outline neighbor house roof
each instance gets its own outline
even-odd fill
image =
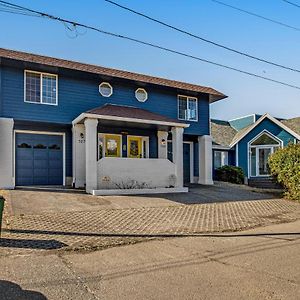
[[[136,73],[120,70],[94,65],[73,61],[45,56],[29,53],[11,50],[0,48],[0,57],[9,59],[20,60],[22,61],[52,66],[97,74],[101,75],[114,77],[146,83],[184,90],[193,92],[209,94],[211,103],[222,99],[226,98],[227,96],[220,92],[212,88],[178,81],[172,80]]]
[[[181,127],[186,128],[190,125],[181,121],[164,116],[147,110],[129,106],[125,106],[110,104],[104,104],[106,105],[93,109],[89,110],[82,114],[73,121],[73,125],[74,124],[81,122],[86,118],[93,118],[107,120],[113,120],[120,121],[141,123],[148,124],[152,124]]]
[[[295,118],[284,120],[281,122],[284,124],[295,132],[300,135],[300,117],[296,117],[298,118]]]
[[[279,119],[275,118],[268,114],[265,114],[259,118],[256,122],[238,131],[231,127],[230,123],[226,121],[216,120],[211,120],[211,133],[213,140],[213,142],[219,146],[227,147],[230,148],[237,144],[241,140],[258,125],[265,119],[267,118],[289,133],[297,139],[300,140],[300,117],[287,120]]]
[[[229,147],[230,144],[237,132],[235,129],[230,126],[229,122],[225,121],[217,120],[211,120],[211,136],[212,134],[214,144],[216,144],[225,147]]]

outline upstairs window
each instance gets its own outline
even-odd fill
[[[32,71],[25,71],[25,102],[31,103],[44,104],[53,105],[57,105],[58,101],[57,90],[58,79],[57,81],[58,76],[54,74],[43,73]]]
[[[138,88],[135,92],[135,96],[138,101],[141,102],[145,102],[147,100],[148,96],[148,95],[145,89],[141,88]]]
[[[196,121],[198,120],[197,103],[197,98],[193,97],[183,96],[179,95],[178,98],[178,118],[179,120]]]
[[[108,83],[106,82],[102,82],[99,86],[99,90],[100,94],[104,97],[109,97],[113,94],[113,90],[112,86]]]

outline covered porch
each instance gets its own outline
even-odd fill
[[[82,114],[73,121],[73,183],[76,188],[85,187],[87,192],[95,195],[116,194],[122,194],[182,192],[189,190],[183,186],[183,132],[189,125],[176,120],[159,115],[146,110],[133,107],[106,104],[99,108],[94,109]],[[172,162],[168,159],[167,136],[171,137],[173,147]]]

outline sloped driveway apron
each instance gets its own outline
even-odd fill
[[[207,204],[180,205],[165,207],[118,209],[105,209],[89,211],[81,211],[61,213],[50,213],[38,215],[29,215],[14,217],[8,217],[8,223],[2,235],[3,238],[0,243],[0,249],[15,249],[27,251],[46,249],[61,249],[100,248],[136,242],[154,238],[160,238],[224,232],[237,231],[277,223],[294,221],[300,217],[300,204],[282,199],[272,199],[270,200],[247,201]]]

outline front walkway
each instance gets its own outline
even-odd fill
[[[300,204],[282,199],[268,199],[245,201],[235,201],[220,203],[209,203],[186,205],[159,198],[154,201],[156,207],[149,207],[149,203],[154,198],[148,197],[143,197],[149,200],[142,200],[148,207],[131,207],[117,209],[108,206],[94,205],[95,209],[87,210],[82,203],[84,209],[54,212],[51,210],[47,212],[37,214],[11,215],[6,217],[7,224],[0,243],[0,254],[7,254],[11,252],[30,251],[34,249],[99,249],[115,245],[131,243],[156,238],[179,236],[191,236],[203,233],[238,231],[276,223],[289,222],[300,218]],[[185,195],[187,202],[193,198],[195,191]],[[95,202],[107,199],[106,197],[93,198]],[[12,196],[15,193],[20,196],[20,191],[11,191]],[[125,204],[127,199],[130,203],[130,197],[124,197]],[[140,197],[134,197],[133,204]],[[123,197],[118,197],[118,203]],[[44,199],[47,194],[52,195],[44,192]],[[218,187],[210,190],[215,191]],[[69,201],[67,199],[59,201]]]

